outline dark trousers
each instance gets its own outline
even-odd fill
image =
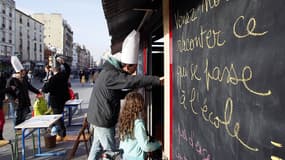
[[[30,111],[29,106],[28,108],[24,108],[16,109],[16,116],[15,125],[17,125],[25,121],[27,116]]]
[[[66,128],[64,124],[64,120],[63,118],[59,120],[54,124],[57,125],[59,127],[58,134],[60,136],[65,137],[66,135]],[[52,108],[54,114],[61,114],[63,113],[63,109],[56,108]]]

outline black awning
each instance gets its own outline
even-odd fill
[[[133,29],[137,30],[138,28],[141,35],[141,39],[145,39],[151,35],[157,38],[162,36],[162,10],[161,12],[162,4],[162,0],[102,0],[103,8],[108,27],[109,34],[112,38],[111,41],[111,45],[112,53],[115,53],[121,50],[122,43],[124,39]]]

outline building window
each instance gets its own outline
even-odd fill
[[[29,52],[30,48],[30,41],[28,41],[27,44],[27,49]]]
[[[12,13],[13,9],[11,8],[9,8],[9,17],[12,17]]]
[[[12,20],[9,20],[9,30],[12,30]]]
[[[12,43],[12,33],[9,33],[9,43]]]
[[[2,28],[5,29],[5,25],[6,19],[5,17],[2,17]]]
[[[2,34],[3,38],[2,36],[2,42],[5,42],[5,32],[3,30]]]
[[[22,27],[20,25],[19,30],[20,37],[22,37]]]

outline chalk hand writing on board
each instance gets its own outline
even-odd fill
[[[284,160],[282,158],[272,155],[271,158],[271,160]]]
[[[181,84],[182,80],[182,78],[184,78],[188,77],[188,75],[186,71],[185,67],[181,66],[178,66],[177,70],[178,84],[179,88],[182,88]]]
[[[185,90],[180,90],[181,92],[180,101],[180,105],[182,105],[185,110],[187,109],[185,103],[185,98],[186,100],[185,95]]]
[[[191,99],[190,104],[193,108],[193,110],[191,111],[196,110],[194,108],[200,109],[202,118],[207,122],[214,126],[215,128],[219,129],[221,126],[222,124],[225,128],[226,132],[230,137],[234,138],[247,149],[253,151],[257,151],[260,149],[251,146],[246,143],[240,136],[239,134],[240,130],[240,123],[238,122],[235,123],[233,129],[229,129],[232,124],[232,116],[234,108],[233,102],[231,97],[228,97],[225,103],[224,111],[224,115],[222,118],[214,115],[214,112],[209,111],[207,103],[207,100],[205,99],[201,107],[194,107],[195,99]],[[197,92],[195,88],[192,88],[191,94],[191,98],[196,97],[196,96],[192,96],[192,94],[195,94],[196,95]],[[199,116],[199,114],[193,112],[196,116]]]
[[[208,59],[206,59],[204,72],[206,79],[205,77],[206,88],[208,92],[209,90],[210,80],[217,81],[221,82],[226,81],[227,84],[238,85],[239,82],[241,82],[246,89],[248,91],[256,95],[263,96],[268,96],[272,94],[271,90],[269,90],[266,92],[260,92],[250,88],[248,85],[248,82],[252,80],[252,76],[253,72],[250,66],[244,66],[241,72],[241,77],[238,77],[238,75],[235,67],[234,64],[231,64],[230,67],[225,66],[223,69],[217,66],[214,66],[212,70],[210,70],[209,65]]]
[[[195,48],[205,48],[205,47],[210,49],[223,46],[226,44],[226,40],[224,39],[222,35],[224,33],[220,30],[216,29],[209,28],[211,29],[205,29],[201,24],[200,29],[200,33],[198,33],[198,35],[189,36],[182,35],[181,38],[176,41],[176,51],[178,51],[180,53],[184,53],[184,52],[188,53],[192,52]]]
[[[244,38],[250,36],[262,36],[269,32],[267,31],[262,32],[258,32],[254,31],[256,30],[256,19],[252,17],[248,20],[247,24],[245,29],[246,29],[245,33],[241,34],[243,33],[238,33],[237,30],[238,27],[237,26],[239,23],[244,24],[240,21],[242,21],[246,18],[243,16],[239,16],[234,23],[233,28],[233,33],[235,37],[240,38]]]
[[[185,90],[180,90],[179,102],[180,106],[181,104],[186,111],[188,108],[188,106],[187,108],[185,101],[186,103]],[[199,113],[195,111],[194,107],[192,102],[196,100],[197,100],[198,95],[196,95],[196,93],[199,94],[198,93],[192,90],[191,96],[189,101],[191,105],[190,108],[191,106],[192,113],[197,114]]]
[[[194,133],[193,131],[187,132],[190,130],[186,129],[178,124],[178,127],[176,132],[178,135],[178,139],[179,145],[182,145],[186,147],[191,147],[200,157],[201,155],[201,160],[211,160],[211,156],[209,152],[208,151],[207,146],[203,146],[198,139],[194,137]],[[185,157],[187,160],[187,157],[178,151],[176,155],[176,158],[180,160],[185,160]]]
[[[179,9],[174,15],[175,22],[176,26],[176,29],[178,29],[182,28],[183,25],[186,25],[190,23],[190,22],[194,22],[197,18],[196,14],[195,13],[195,9],[194,8],[190,9],[191,10],[185,12],[184,14],[180,14],[179,11]]]
[[[196,80],[200,81],[202,79],[200,78],[202,77],[198,76],[198,65],[196,64],[197,65],[191,64],[191,80]]]
[[[278,148],[283,148],[284,147],[283,144],[282,144],[278,142],[273,141],[269,142],[275,147]],[[284,160],[278,156],[274,155],[271,155],[270,159],[271,157],[271,160]],[[283,158],[284,158],[284,157],[283,156]]]

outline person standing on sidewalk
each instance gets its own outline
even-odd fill
[[[0,140],[4,140],[3,136],[3,132],[5,121],[5,116],[3,108],[3,103],[5,99],[5,95],[6,93],[13,94],[14,94],[14,92],[15,86],[13,86],[6,88],[7,77],[4,76],[2,72],[0,74]]]
[[[115,141],[115,126],[118,120],[118,116],[120,111],[120,100],[124,98],[125,93],[124,93],[123,89],[134,89],[154,85],[158,86],[163,84],[163,78],[155,76],[151,76],[133,75],[137,68],[138,57],[139,41],[139,33],[133,30],[126,38],[123,43],[121,58],[121,60],[116,59],[115,57],[111,56],[107,59],[103,66],[103,69],[100,73],[93,88],[90,99],[88,109],[87,118],[89,123],[91,123],[94,129],[94,134],[92,146],[89,155],[88,160],[98,160],[102,151],[105,150],[115,150],[116,146]]]
[[[36,94],[40,94],[40,91],[33,86],[29,83],[26,77],[26,71],[23,69],[15,69],[16,73],[14,73],[7,83],[7,87],[15,86],[15,93],[16,97],[15,97],[12,95],[10,95],[10,100],[15,100],[15,103],[13,102],[16,113],[16,118],[15,125],[17,125],[25,121],[27,116],[31,111],[30,107],[31,105],[31,101],[29,95],[29,91],[30,91]]]
[[[46,65],[44,69],[45,71],[45,76],[43,80],[42,80],[44,84],[48,82],[51,77],[53,76],[53,71],[52,73],[51,66],[50,65]],[[47,102],[49,108],[50,106],[50,97],[49,93],[45,94],[44,95],[44,96]]]
[[[54,75],[49,79],[47,83],[45,83],[42,89],[42,92],[51,94],[50,95],[50,105],[54,114],[62,114],[64,111],[64,106],[66,101],[70,99],[68,86],[69,78],[71,70],[68,64],[63,61],[65,60],[61,57],[57,57],[56,59],[59,64],[54,67],[53,68],[53,73]],[[57,137],[57,141],[61,141],[66,135],[66,128],[63,121],[62,120],[58,120],[55,124],[59,126],[58,136]]]
[[[15,86],[15,96],[11,95],[13,94],[8,94],[9,99],[16,112],[16,116],[15,125],[17,125],[25,121],[27,116],[31,111],[30,107],[31,105],[31,101],[29,95],[29,91],[31,91],[36,94],[40,93],[41,92],[30,84],[27,78],[27,73],[23,67],[17,56],[11,56],[11,63],[16,73],[14,73],[10,79],[9,78],[6,85],[7,89],[9,87]]]

